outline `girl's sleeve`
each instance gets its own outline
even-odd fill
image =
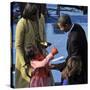
[[[36,60],[38,61],[31,61],[31,65],[34,69],[38,68],[43,67],[53,58],[53,56],[50,52],[46,57],[47,58],[45,58],[41,61]]]

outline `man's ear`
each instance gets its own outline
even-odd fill
[[[69,25],[67,24],[64,25],[67,27],[69,27]]]

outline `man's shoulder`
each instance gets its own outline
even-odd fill
[[[76,31],[77,30],[78,31],[82,29],[83,29],[81,25],[79,24],[74,24],[74,28],[72,28]]]
[[[79,33],[84,29],[78,24],[74,24],[74,26],[72,30],[71,29],[71,33]]]
[[[80,31],[78,28],[79,24],[74,24],[74,26],[70,33],[69,34],[69,38],[78,36],[80,34],[79,30]]]

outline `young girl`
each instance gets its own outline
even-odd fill
[[[30,82],[30,87],[38,87],[45,86],[49,86],[53,85],[53,80],[51,75],[50,70],[48,67],[49,61],[54,58],[54,55],[58,53],[57,49],[56,48],[52,48],[51,52],[45,57],[42,55],[36,47],[32,46],[33,47],[29,47],[25,49],[27,59],[30,60],[29,63],[30,68],[32,68],[32,72]]]
[[[62,72],[62,85],[74,84],[78,84],[80,80],[80,79],[79,77],[77,81],[76,77],[78,77],[80,75],[82,64],[79,56],[72,56],[72,58],[71,56],[67,62],[67,64],[65,68]]]

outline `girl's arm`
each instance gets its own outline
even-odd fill
[[[46,58],[41,61],[36,60],[32,60],[31,62],[31,66],[35,69],[38,68],[43,67],[54,57],[52,53],[49,53],[46,57]]]
[[[44,67],[50,60],[54,58],[54,55],[58,53],[58,50],[54,47],[53,49],[52,47],[51,53],[48,54],[44,60],[40,61],[36,60],[37,61],[31,61],[31,65],[33,68],[37,68]]]

